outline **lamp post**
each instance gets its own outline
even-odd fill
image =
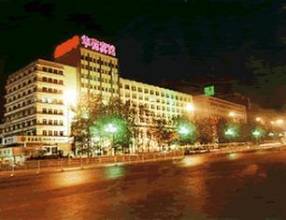
[[[233,111],[230,111],[228,115],[233,121],[235,121],[237,117],[237,113]]]
[[[112,136],[111,148],[113,149],[113,154],[115,154],[115,150],[113,144],[114,146],[114,136],[117,131],[117,127],[112,123],[108,123],[105,128],[105,130],[104,128],[105,132],[110,133]]]
[[[77,96],[75,90],[71,89],[66,89],[63,94],[64,104],[66,108],[66,128],[67,136],[71,136],[71,122],[74,115],[72,114],[73,112],[73,107],[76,106],[77,100]]]
[[[193,113],[195,109],[193,104],[192,103],[188,103],[186,106],[186,111],[190,113]]]
[[[185,136],[189,135],[190,134],[190,130],[185,126],[181,126],[180,128],[179,126],[178,132],[180,135]]]
[[[225,137],[228,139],[233,140],[239,136],[239,129],[238,127],[234,125],[230,125],[224,132]]]
[[[255,129],[256,130],[252,131],[252,134],[256,141],[256,144],[258,144],[258,140],[259,140],[262,134],[261,133],[259,130]]]

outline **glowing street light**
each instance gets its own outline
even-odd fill
[[[256,139],[260,137],[261,137],[262,133],[258,130],[254,130],[252,133],[252,134]]]
[[[225,138],[232,139],[233,139],[239,136],[239,126],[235,124],[231,124],[229,125],[228,125],[224,132],[224,135],[227,137]]]
[[[229,117],[234,118],[237,116],[236,112],[230,111],[228,115]]]
[[[66,89],[63,94],[64,101],[65,105],[70,106],[75,106],[77,102],[77,98],[76,91],[71,89]]]
[[[114,144],[114,136],[117,131],[117,127],[113,124],[112,123],[108,123],[104,129],[105,132],[110,133],[111,133],[112,137],[111,148],[113,149],[113,153],[115,153]]]
[[[284,122],[284,120],[282,119],[277,119],[276,122],[277,125],[282,125]]]
[[[275,133],[271,132],[267,135],[270,136],[271,136],[271,137],[275,135],[273,134]]]
[[[67,127],[66,125],[67,131],[67,135],[70,136],[71,134],[71,123],[75,115],[74,111],[71,109],[76,105],[77,101],[77,98],[75,90],[70,89],[66,89],[63,94],[64,105],[66,109],[66,114],[65,112],[66,117],[66,121]]]
[[[225,135],[228,136],[234,137],[236,134],[235,130],[233,128],[229,128],[225,131]]]
[[[258,142],[265,134],[265,131],[261,128],[255,128],[251,133],[252,135],[255,139],[258,144]]]
[[[190,143],[191,142],[195,139],[196,135],[196,129],[194,125],[190,122],[189,122],[185,121],[187,122],[182,122],[177,125],[176,131],[179,136],[180,140],[178,141],[182,142],[181,141],[186,143]]]
[[[190,134],[190,129],[189,129],[185,126],[181,126],[180,128],[179,126],[178,133],[185,136],[189,134]]]
[[[186,106],[186,111],[189,112],[194,112],[195,109],[193,104],[192,103],[188,103]]]
[[[115,132],[116,134],[117,128],[114,124],[110,123],[108,124],[107,125],[104,130],[108,133],[114,134]]]

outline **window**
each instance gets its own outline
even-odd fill
[[[47,136],[47,131],[45,130],[42,131],[43,136]]]

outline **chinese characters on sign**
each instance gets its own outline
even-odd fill
[[[97,51],[101,53],[113,56],[116,56],[115,47],[116,46],[111,45],[101,41],[96,40],[98,39],[87,37],[89,36],[83,35],[81,38],[81,43],[85,48],[89,48],[93,50]]]

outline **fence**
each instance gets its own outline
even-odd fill
[[[170,151],[172,152],[160,153],[148,153],[133,155],[104,156],[88,158],[70,158],[43,160],[36,160],[26,161],[22,164],[0,164],[0,175],[10,175],[12,176],[18,173],[32,173],[51,172],[55,172],[73,169],[79,169],[90,168],[103,165],[117,163],[137,163],[151,161],[163,160],[176,159],[180,158],[184,156],[184,151]]]

